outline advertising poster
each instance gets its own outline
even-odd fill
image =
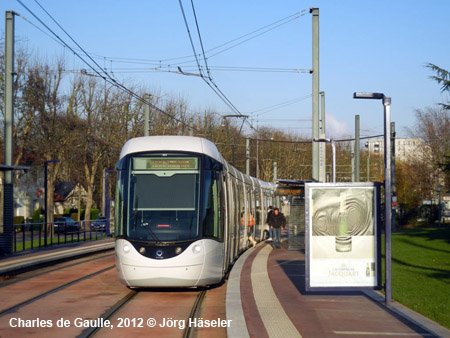
[[[372,183],[308,183],[305,188],[306,200],[305,212],[306,232],[306,289],[320,288],[334,289],[377,288],[379,284],[380,270],[379,264],[380,242],[378,227],[379,186]]]

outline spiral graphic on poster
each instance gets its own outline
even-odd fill
[[[348,236],[358,236],[373,235],[374,230],[373,221],[373,190],[359,189],[345,188],[347,189],[319,189],[313,192],[313,197],[312,232],[313,236],[339,236],[339,231],[338,227],[340,208],[340,194],[345,193],[345,201],[348,224]]]
[[[357,195],[353,194],[352,196],[347,199],[348,220],[349,228],[349,235],[356,236],[373,235],[372,216],[371,206],[367,204],[367,200],[363,190],[361,193]]]

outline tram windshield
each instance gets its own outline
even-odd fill
[[[198,218],[199,198],[199,158],[185,156],[181,157],[173,156],[135,156],[130,160],[129,193],[129,218],[127,234],[129,238],[142,241],[163,242],[191,240],[199,236]]]

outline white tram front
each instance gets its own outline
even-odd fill
[[[129,287],[189,287],[209,285],[219,283],[223,278],[230,264],[246,243],[247,232],[233,220],[237,219],[231,212],[237,213],[241,209],[236,207],[227,208],[227,204],[234,204],[233,185],[240,184],[245,187],[243,175],[227,164],[211,142],[202,138],[177,136],[153,136],[131,139],[123,147],[118,165],[118,181],[116,195],[116,257],[117,267],[121,281]],[[251,207],[251,197],[243,198],[246,202],[242,207],[246,209]],[[252,192],[262,188],[258,183],[259,189],[252,188],[248,190]]]

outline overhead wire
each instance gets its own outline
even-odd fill
[[[312,97],[311,93],[310,95],[303,96],[298,98],[286,101],[260,109],[254,111],[250,113],[252,115],[258,112],[263,112],[255,115],[258,117],[274,110],[285,107],[290,105],[307,99]]]
[[[263,30],[260,34],[251,37],[245,40],[235,44],[210,56],[211,57],[224,52],[230,49],[270,31],[295,19],[299,18],[307,13],[307,10],[302,10],[300,11],[262,27],[213,48],[206,50],[202,49],[203,53],[199,53],[194,52],[194,55],[164,59],[159,60],[153,59],[120,58],[116,57],[106,57],[115,62],[124,63],[147,64],[157,66],[155,71],[159,68],[167,68],[169,69],[178,65],[185,65],[185,64],[196,60],[201,61],[200,56],[203,54],[203,59],[205,59],[207,54],[222,47]],[[293,69],[292,72],[301,73],[310,73],[310,69]],[[168,64],[164,64],[164,62],[177,60],[181,60],[184,59],[190,59],[180,63]],[[226,69],[217,69],[221,70],[239,71],[236,66],[235,69]],[[254,69],[254,71],[265,71],[260,69]],[[100,58],[104,56],[95,55]],[[247,71],[249,71],[249,67],[247,67]],[[209,67],[207,68],[211,69],[213,68]],[[169,71],[173,73],[177,72]],[[273,28],[267,29],[269,27]],[[195,18],[196,14],[194,14]]]
[[[245,122],[245,118],[243,115],[228,98],[217,85],[213,79],[211,74],[205,53],[202,39],[198,22],[194,4],[192,0],[191,1],[191,5],[195,21],[200,44],[201,46],[203,56],[203,60],[205,64],[208,76],[207,79],[207,83],[210,82],[220,94],[221,98],[225,99],[226,103],[228,102],[228,106],[234,110],[237,114],[243,117]],[[243,125],[242,123],[240,130],[239,135],[242,129]],[[195,54],[195,49],[193,49],[193,50]],[[199,68],[200,70],[200,66],[198,62]],[[181,0],[179,0],[180,2],[181,4]]]
[[[205,53],[205,52],[202,39],[200,32],[199,26],[195,9],[194,5],[193,0],[191,0],[191,5],[195,21],[197,32],[201,48],[205,65],[209,80],[213,82],[212,76],[210,71]]]
[[[209,56],[209,58],[216,56],[229,50],[240,45],[253,39],[262,35],[279,27],[296,19],[305,14],[303,14],[299,16],[292,19],[288,21],[278,25],[272,28],[262,32],[258,34],[233,45],[227,48],[220,51]]]
[[[191,58],[193,62],[193,55],[189,56],[157,60],[158,59],[143,59],[133,58],[113,57],[100,55],[92,52],[87,52],[83,50],[78,50],[90,55],[93,58],[104,60],[106,59],[112,63],[113,62],[133,64],[153,65],[158,67],[143,70],[167,72],[161,69],[165,67],[169,69],[178,65],[176,64],[164,64],[161,62],[180,59]],[[304,73],[310,73],[311,69],[292,69],[280,68],[258,67],[240,67],[218,66],[213,67],[209,66],[208,68],[220,71],[244,71],[267,72],[281,72]],[[212,51],[238,40],[281,22],[283,24],[292,21],[283,22],[290,18],[296,19],[304,15],[307,10],[302,10],[265,26],[215,47],[203,52],[204,55]],[[61,46],[66,47],[61,42],[55,39],[31,21],[22,15],[15,13],[17,14],[26,21],[61,45]],[[140,69],[130,69],[130,72],[143,71]],[[278,25],[272,28],[271,30],[280,26]],[[178,73],[180,72],[168,71],[172,73]],[[46,10],[37,2],[44,11]],[[267,30],[262,33],[268,32],[269,30]],[[197,56],[201,56],[200,52]],[[243,42],[249,41],[248,39]]]
[[[63,47],[65,47],[63,44],[48,33],[35,24],[30,20],[21,14],[17,12],[14,12],[14,14],[21,18],[28,23],[33,26],[40,31],[45,35],[52,39],[54,41],[59,44]]]
[[[238,115],[245,117],[234,105],[226,96],[215,83],[210,76],[210,72],[211,71],[207,70],[208,75],[206,78],[203,72],[197,54],[194,42],[190,31],[189,26],[183,4],[182,5],[182,0],[179,0],[179,5],[181,10],[185,25],[190,41],[191,47],[193,51],[200,75],[202,79],[213,91],[230,109]],[[195,8],[192,0],[191,1],[192,7],[194,15],[196,22],[197,32],[199,36],[199,40],[202,41],[199,27],[195,12]],[[207,61],[205,59],[205,55],[203,54],[206,67],[208,69]],[[203,43],[201,41],[202,50],[202,54],[204,52]],[[242,129],[241,125],[240,132]],[[178,69],[181,70],[181,68]]]
[[[166,112],[162,109],[152,104],[120,83],[106,71],[106,68],[100,66],[94,59],[94,57],[102,58],[105,62],[106,58],[95,54],[86,52],[72,37],[52,16],[37,0],[34,0],[38,5],[52,20],[72,41],[102,72],[97,71],[93,66],[82,57],[70,46],[51,29],[26,6],[20,0],[16,0],[29,12],[49,31],[59,40],[56,40],[44,31],[23,16],[21,17],[50,37],[58,43],[67,48],[101,78],[110,84],[123,90],[136,99],[141,102],[149,105],[156,110],[184,125],[188,125],[187,123]],[[222,100],[235,112],[245,118],[241,126],[240,131],[245,121],[253,129],[257,131],[251,123],[234,105],[226,96],[212,79],[211,70],[207,62],[206,53],[217,49],[238,40],[279,23],[278,25],[262,32],[252,38],[254,38],[264,33],[276,28],[301,16],[307,11],[305,10],[301,11],[263,27],[211,49],[205,52],[196,14],[194,5],[192,0],[191,3],[195,19],[203,56],[208,76],[203,76],[202,68],[193,43],[182,4],[180,0],[180,3],[193,50],[201,77]],[[243,67],[229,67],[224,66],[216,68],[219,70],[248,71],[273,71],[282,72],[286,71],[305,72],[309,72],[309,70],[300,69],[284,70],[278,68],[270,69],[272,68]],[[112,62],[114,58],[107,58]],[[160,61],[174,60],[172,59],[167,59]],[[131,59],[135,61],[140,59]],[[215,88],[211,87],[211,83]],[[181,74],[186,75],[186,73]]]
[[[244,42],[246,42],[261,35],[301,17],[307,14],[308,10],[304,9],[293,14],[287,16],[283,18],[250,32],[217,46],[205,51],[206,54],[239,40],[256,33],[265,29],[266,30],[260,34],[245,40]],[[118,62],[126,62],[126,60],[133,61],[131,63],[135,62],[140,63],[146,63],[146,62],[162,64],[164,62],[185,59],[191,59],[182,63],[176,63],[171,66],[175,66],[180,64],[184,64],[188,62],[195,61],[195,55],[200,56],[202,55],[200,53],[186,56],[169,58],[156,60],[157,59],[142,59],[130,58],[108,57],[106,58],[114,60]],[[228,50],[243,43],[243,42],[231,46],[233,47],[229,47],[225,50]],[[278,25],[270,29],[266,29],[274,25]],[[223,51],[219,52],[222,53]]]
[[[106,76],[103,75],[81,56],[46,24],[30,9],[20,0],[17,0],[32,16],[62,43],[62,45],[70,49],[72,53],[76,56],[91,69],[101,78],[113,86],[123,90],[136,99],[142,103],[147,104],[155,110],[167,116],[177,122],[186,126],[189,126],[189,124],[168,113],[162,109],[152,104],[128,88],[123,85],[113,78],[94,60],[92,58],[64,29],[37,0],[35,1],[41,8],[55,23],[83,52]],[[197,129],[191,126],[194,130],[199,131]]]
[[[381,135],[375,135],[363,137],[360,137],[360,140],[365,139],[375,138],[384,136],[384,134],[379,134]],[[354,138],[350,138],[346,139],[341,139],[333,140],[336,142],[342,142],[353,141],[356,139]]]
[[[295,19],[299,18],[307,13],[307,10],[305,9],[290,15],[265,26],[248,33],[229,41],[225,43],[210,49],[206,52],[208,53],[219,48],[239,40],[250,35],[277,24],[281,22],[285,21],[287,21],[283,23],[279,25],[278,25],[272,29],[268,30],[267,30],[263,33],[273,30],[273,29],[292,21],[294,19]],[[294,18],[288,21],[285,20],[292,18],[293,16]],[[255,37],[262,35],[260,34],[256,36]]]
[[[256,67],[247,67],[225,66],[209,66],[208,69],[218,71],[241,72],[250,72],[273,73],[305,73],[310,71],[305,69],[285,68]],[[191,70],[191,68],[197,69],[196,65],[183,66],[184,72],[169,70],[173,67],[167,67],[167,70],[163,69],[166,67],[142,68],[115,68],[114,73],[124,73],[147,72],[167,72],[180,74],[184,74],[186,70]]]

